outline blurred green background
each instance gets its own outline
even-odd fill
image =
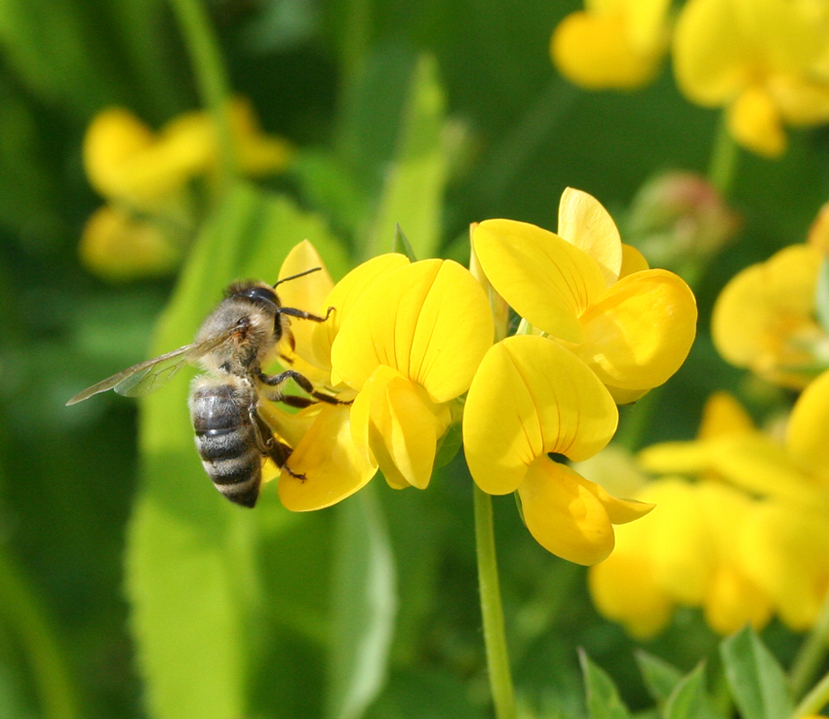
[[[409,235],[432,233],[419,247],[464,260],[468,223],[496,216],[555,228],[559,194],[569,185],[597,196],[624,227],[625,209],[645,179],[666,168],[706,171],[719,117],[682,99],[667,66],[656,84],[639,93],[584,93],[557,76],[548,59],[548,41],[555,24],[580,3],[561,0],[216,0],[206,4],[234,90],[251,99],[266,130],[295,142],[299,152],[287,173],[256,186],[240,184],[209,205],[182,276],[113,285],[96,278],[80,265],[76,248],[86,219],[101,203],[84,176],[81,148],[86,126],[98,111],[117,103],[156,127],[200,103],[191,63],[172,7],[161,0],[0,0],[0,689],[0,719],[24,717],[224,717],[486,717],[490,709],[477,594],[470,480],[459,458],[438,473],[428,491],[392,492],[382,481],[337,508],[299,517],[282,509],[271,486],[254,514],[224,503],[201,472],[186,420],[186,379],[143,404],[139,459],[139,403],[109,393],[70,409],[63,405],[78,390],[132,363],[187,342],[227,281],[251,274],[273,281],[286,251],[307,235],[340,275],[370,251],[390,250],[394,221]],[[550,556],[525,531],[510,497],[495,501],[500,564],[514,674],[521,702],[538,716],[579,716],[582,704],[576,647],[581,646],[616,678],[634,709],[648,704],[633,662],[634,644],[591,609],[581,569]],[[742,155],[730,202],[744,217],[740,240],[714,260],[696,287],[701,311],[699,340],[688,362],[660,396],[645,440],[691,437],[709,391],[742,386],[743,377],[717,359],[706,330],[713,299],[731,274],[786,244],[801,241],[818,208],[829,196],[829,132],[795,133],[787,156],[776,163]],[[688,670],[716,644],[697,614],[688,610],[648,650]],[[765,636],[785,660],[795,639],[773,625]],[[409,168],[398,186],[390,186],[390,171]]]

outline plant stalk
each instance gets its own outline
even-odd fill
[[[503,611],[498,574],[491,497],[480,489],[473,482],[474,494],[476,545],[480,596],[488,669],[496,719],[516,719],[517,714],[513,684],[509,663]]]

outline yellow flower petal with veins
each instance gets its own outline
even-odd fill
[[[611,216],[598,200],[588,193],[567,187],[562,194],[559,206],[557,234],[593,258],[600,267],[608,285],[615,283],[619,278],[622,265],[623,254],[621,238],[617,227]]]
[[[450,418],[448,408],[437,407],[430,402],[424,391],[393,368],[381,365],[377,367],[356,398],[351,408],[351,430],[355,445],[366,458],[379,466],[389,484],[395,488],[413,486],[423,489],[427,487],[431,478],[438,440],[446,430]]]
[[[330,506],[353,494],[367,484],[377,471],[376,465],[366,460],[354,444],[349,423],[350,407],[343,405],[324,405],[310,427],[295,447],[288,461],[288,465],[295,474],[305,475],[305,479],[292,476],[283,469],[279,480],[278,491],[282,504],[291,511],[310,511]]]
[[[279,285],[277,290],[282,306],[297,308],[325,318],[327,311],[326,299],[334,285],[321,257],[309,240],[304,240],[293,247],[283,262],[279,275],[280,280],[319,266],[323,269],[300,278]],[[319,324],[309,320],[291,318],[289,328],[279,346],[279,351],[291,367],[303,374],[316,385],[326,384],[330,378],[330,368],[317,359],[313,351],[313,336],[315,329]],[[334,320],[331,314],[323,325]]]
[[[398,268],[409,264],[408,257],[398,253],[387,253],[373,258],[357,266],[338,282],[323,303],[326,307],[331,306],[336,308],[326,323],[314,326],[312,342],[314,355],[321,366],[331,367],[331,348],[343,321],[363,294],[371,288],[374,283]],[[382,308],[374,307],[372,313],[378,312]]]
[[[695,338],[697,313],[695,298],[689,287],[679,276],[664,270],[648,270],[629,275],[610,287],[606,293],[595,301],[580,318],[585,336],[583,343],[572,348],[597,374],[604,383],[625,390],[648,389],[662,384],[678,370],[686,358]]]
[[[493,321],[486,295],[471,273],[456,262],[445,260],[425,260],[402,267],[379,280],[356,302],[343,321],[331,351],[333,372],[354,390],[360,390],[378,366],[383,365],[393,368],[426,390],[431,401],[440,404],[456,398],[468,388],[478,364],[493,341]]]
[[[487,276],[495,288],[516,311],[533,325],[556,337],[572,342],[583,342],[584,331],[577,318],[606,290],[607,282],[599,264],[583,251],[555,234],[530,224],[509,220],[485,220],[474,230],[474,241],[477,254]]]
[[[618,411],[610,395],[592,371],[574,355],[557,344],[543,337],[525,335],[508,338],[492,347],[482,361],[469,390],[464,410],[463,433],[465,452],[471,474],[481,489],[490,494],[505,494],[517,490],[535,459],[549,452],[560,453],[575,461],[587,459],[606,445],[615,431],[618,420]]]

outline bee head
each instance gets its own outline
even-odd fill
[[[246,283],[232,286],[229,292],[228,296],[233,297],[243,297],[248,299],[268,310],[277,313],[280,307],[280,303],[276,293],[272,288],[264,284],[250,284]]]

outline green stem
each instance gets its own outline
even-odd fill
[[[235,146],[230,123],[229,112],[230,85],[227,72],[224,65],[217,37],[210,23],[208,15],[200,0],[171,0],[190,57],[202,104],[206,107],[212,116],[217,130],[219,187],[225,186],[234,178],[237,168]]]
[[[517,715],[512,678],[510,671],[503,612],[498,575],[491,497],[474,485],[475,528],[480,597],[488,668],[496,719],[515,719]]]
[[[45,719],[78,719],[77,701],[67,667],[53,630],[35,594],[23,574],[12,560],[5,548],[0,548],[0,594],[3,598],[2,605],[2,619],[18,638],[27,658],[36,685],[40,708],[40,715]]]
[[[801,646],[790,671],[790,684],[792,692],[795,698],[799,698],[805,692],[815,673],[827,655],[827,642],[829,638],[829,592],[826,593],[820,615],[815,624]]]
[[[708,181],[725,197],[729,196],[734,184],[739,156],[739,149],[728,129],[726,116],[723,112],[717,130],[707,175]]]
[[[827,674],[818,683],[804,698],[797,707],[792,714],[792,719],[796,719],[803,717],[817,714],[829,701],[829,674]]]

